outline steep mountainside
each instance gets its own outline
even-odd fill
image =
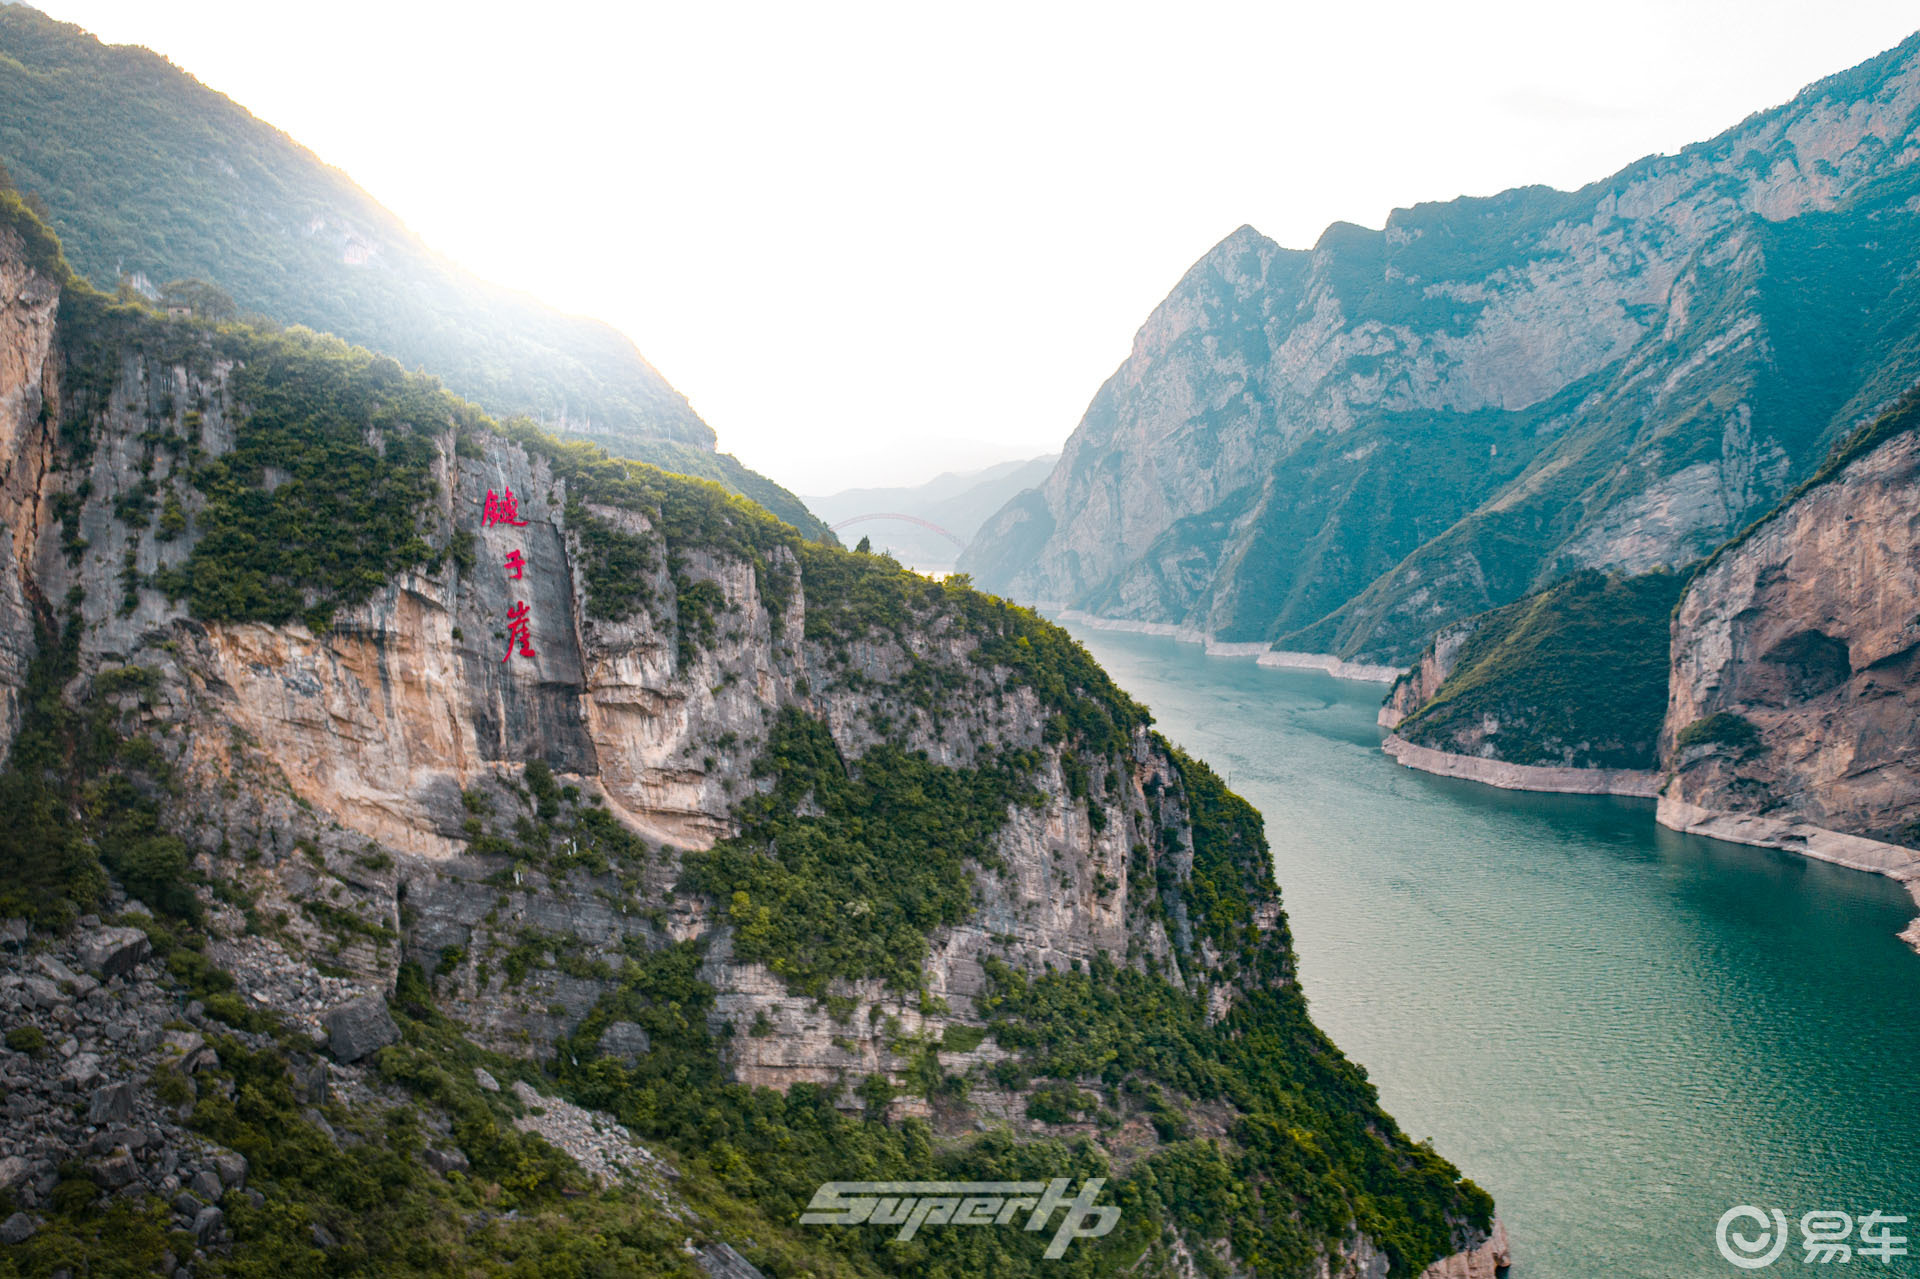
[[[1685,577],[1666,571],[1623,579],[1587,569],[1537,594],[1447,629],[1391,691],[1381,721],[1412,743],[1447,752],[1548,767],[1650,770],[1656,766],[1658,736],[1666,707],[1669,618]]]
[[[0,155],[18,186],[42,200],[75,268],[106,290],[131,276],[157,287],[181,277],[209,281],[228,292],[241,310],[328,331],[431,371],[496,414],[523,414],[616,447],[665,439],[711,450],[714,434],[622,335],[600,322],[558,313],[521,294],[488,285],[432,253],[365,192],[280,132],[146,49],[104,46],[81,30],[16,3],[0,8]]]
[[[1920,143],[1920,36],[1674,157],[1651,157],[1576,193],[1534,188],[1395,211],[1381,232],[1336,224],[1310,252],[1285,250],[1243,226],[1198,262],[1139,332],[1131,356],[1097,394],[1045,486],[1012,502],[986,526],[960,565],[991,589],[1118,618],[1195,627],[1221,639],[1404,665],[1445,625],[1518,598],[1584,566],[1640,572],[1695,561],[1773,504],[1844,434],[1920,375]]]
[[[1913,395],[1847,443],[1793,499],[1724,548],[1693,578],[1674,615],[1669,701],[1662,738],[1671,777],[1660,801],[1664,824],[1805,851],[1886,871],[1920,886],[1920,766],[1920,395]]]
[[[56,244],[9,193],[0,193],[1,670],[12,750],[0,782],[0,1005],[8,1126],[0,1138],[0,1274],[187,1264],[192,1274],[1183,1275],[1414,1275],[1444,1255],[1491,1272],[1491,1201],[1430,1148],[1401,1135],[1364,1077],[1309,1022],[1257,813],[1173,747],[1065,634],[1021,608],[817,542],[717,488],[489,420],[391,360],[324,338],[170,319],[67,280]],[[1104,1178],[1118,1226],[1048,1262],[1044,1233],[960,1227],[825,1229],[795,1222],[825,1180]]]

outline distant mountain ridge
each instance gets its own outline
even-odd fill
[[[1056,453],[1038,457],[1007,461],[974,471],[946,472],[920,485],[860,488],[805,499],[812,510],[831,525],[863,515],[885,513],[910,515],[936,524],[964,542],[974,537],[981,525],[1015,495],[1044,481],[1059,457]],[[874,546],[913,566],[944,570],[953,567],[960,549],[938,534],[901,521],[867,521],[846,530],[849,541],[868,535]]]
[[[1311,251],[1287,250],[1243,226],[1197,262],[1140,330],[1130,357],[1099,391],[1044,486],[1017,497],[988,523],[959,565],[989,589],[1120,619],[1192,627],[1221,639],[1404,665],[1443,627],[1590,567],[1636,571],[1691,563],[1762,512],[1817,465],[1832,443],[1920,376],[1919,37],[1674,156],[1649,158],[1575,193],[1534,188],[1395,211],[1381,232],[1336,223]]]

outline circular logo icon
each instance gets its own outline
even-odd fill
[[[1788,1228],[1784,1214],[1776,1208],[1768,1212],[1747,1204],[1730,1208],[1719,1220],[1716,1229],[1716,1243],[1721,1254],[1730,1264],[1743,1269],[1760,1269],[1771,1265],[1782,1255],[1788,1240]],[[1734,1229],[1735,1224],[1750,1222],[1759,1227],[1759,1234],[1750,1237]]]

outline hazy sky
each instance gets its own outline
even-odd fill
[[[1920,20],[1911,1],[1408,4],[773,5],[333,2],[274,6],[255,0],[43,0],[42,7],[111,41],[149,45],[343,168],[436,247],[483,275],[621,326],[742,459],[802,493],[898,481],[1058,448],[1149,312],[1191,262],[1244,221],[1291,247],[1308,247],[1334,219],[1379,226],[1392,207],[1533,183],[1577,187],[1644,155],[1704,138],[1904,38]]]

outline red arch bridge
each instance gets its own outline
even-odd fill
[[[842,520],[830,526],[831,530],[836,533],[853,525],[868,521],[885,520],[898,521],[913,524],[937,534],[954,544],[956,548],[964,550],[967,544],[964,540],[950,531],[932,522],[909,514],[885,512],[858,515]]]

